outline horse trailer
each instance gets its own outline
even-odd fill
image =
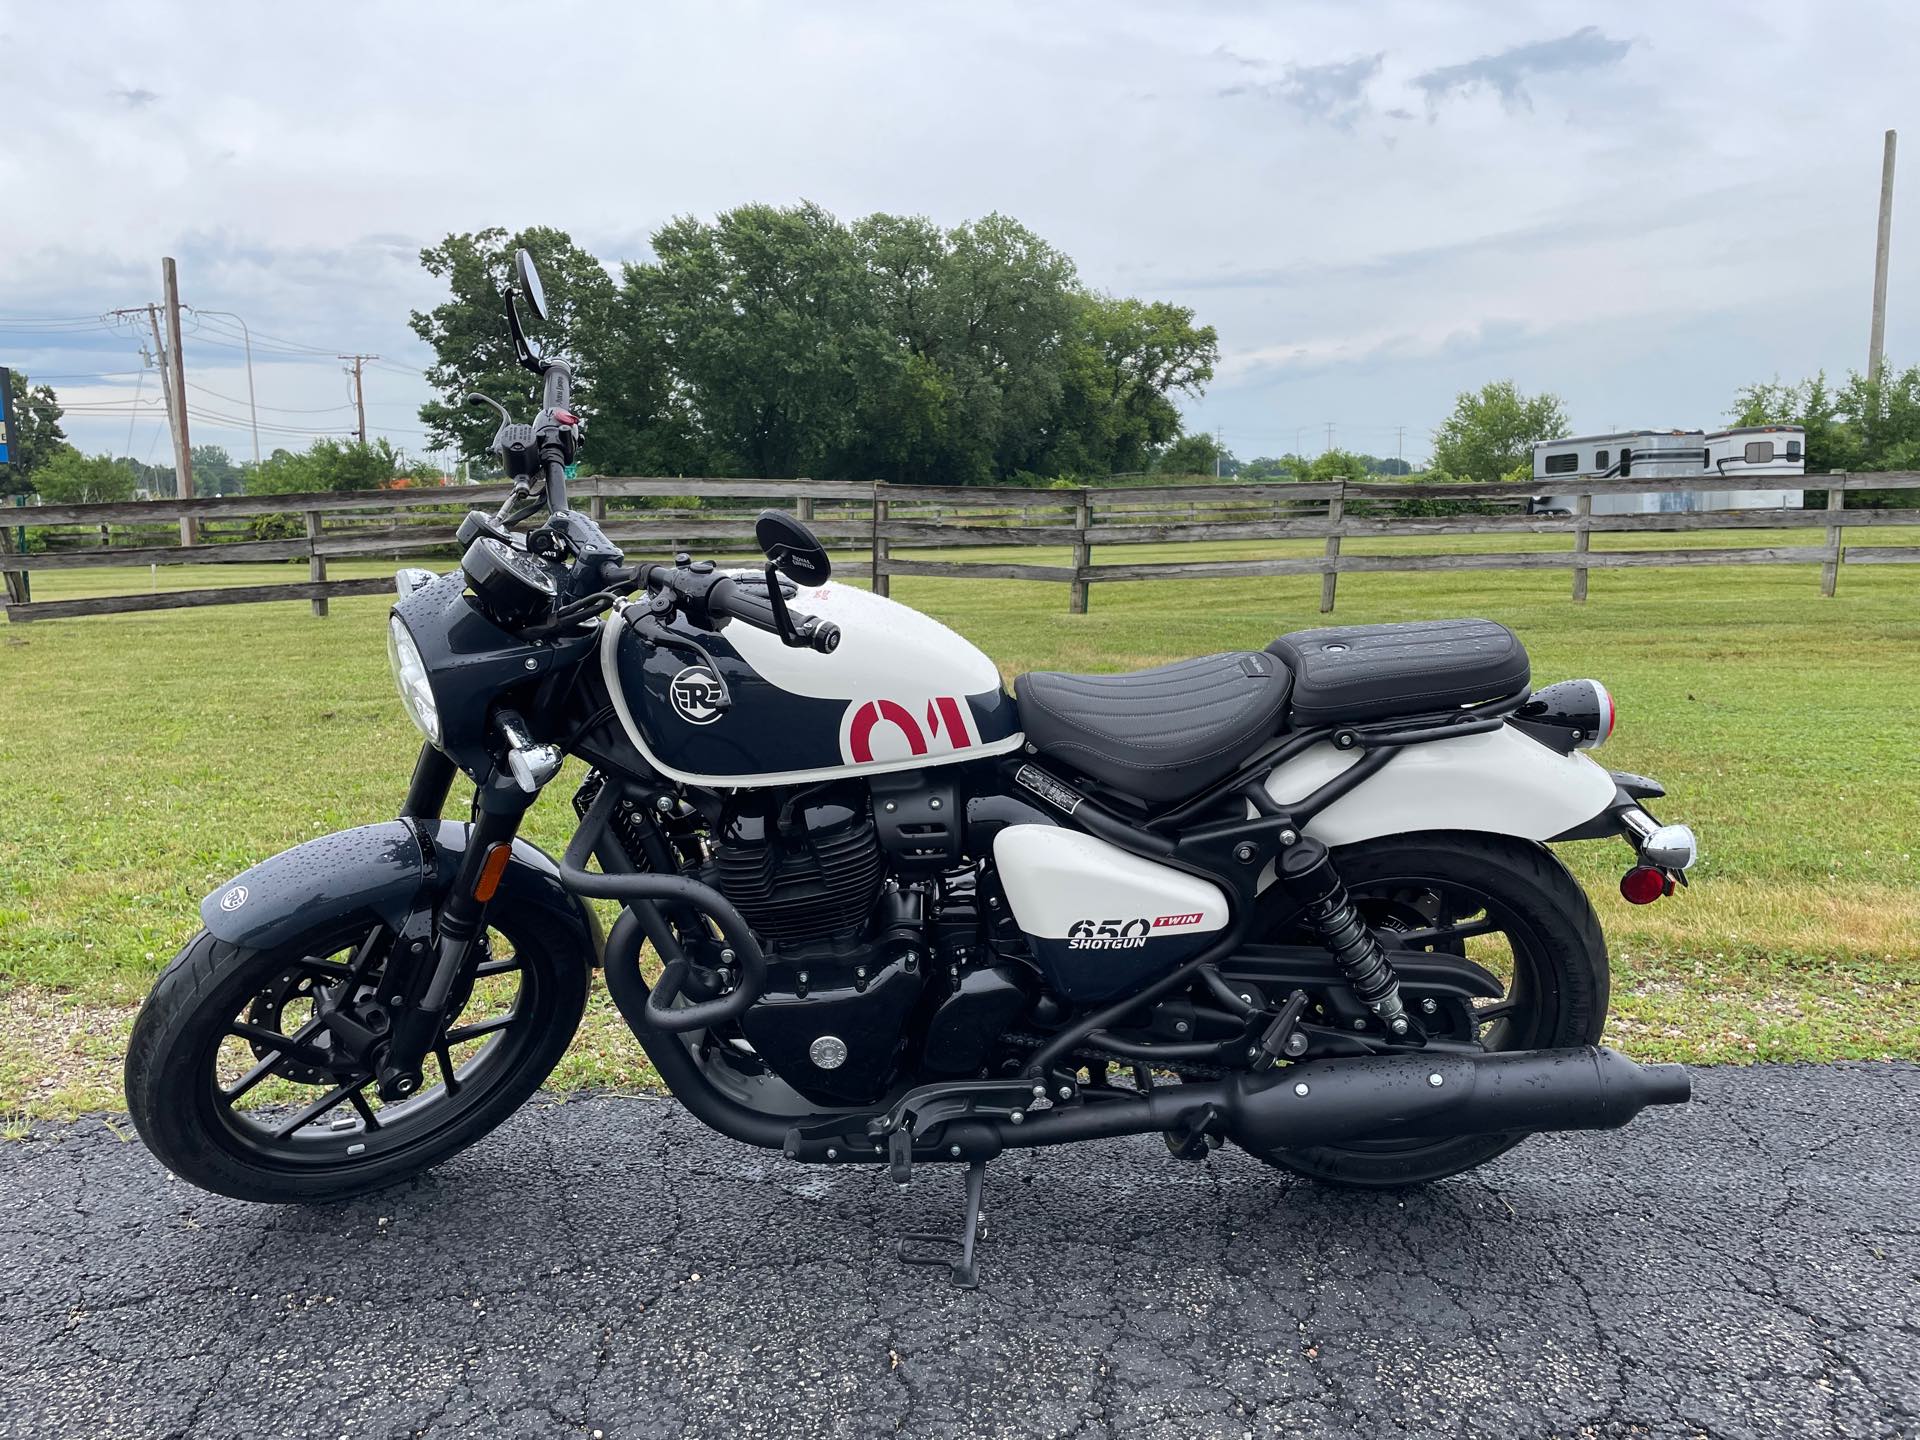
[[[1735,488],[1714,483],[1719,476],[1725,479],[1804,475],[1805,436],[1801,426],[1772,425],[1736,427],[1712,432],[1689,430],[1619,432],[1538,442],[1533,447],[1533,476],[1544,492],[1558,479],[1701,479],[1701,488],[1657,493],[1600,494],[1592,497],[1592,514],[1651,514],[1763,508],[1799,508],[1805,495],[1801,489]],[[1572,514],[1575,508],[1574,496],[1542,492],[1529,501],[1529,514]]]

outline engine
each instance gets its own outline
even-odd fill
[[[864,785],[837,785],[791,792],[747,791],[733,802],[719,827],[715,853],[716,883],[763,941],[776,947],[800,946],[827,938],[860,938],[868,927],[882,883],[883,856]]]
[[[926,967],[925,892],[921,887],[886,883],[887,860],[866,784],[841,782],[799,790],[741,792],[730,798],[715,831],[711,879],[741,913],[768,953],[768,982],[761,998],[740,1019],[741,1032],[762,1061],[809,1100],[835,1106],[876,1100],[893,1078],[909,1021],[923,989]]]

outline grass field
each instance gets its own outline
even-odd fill
[[[1838,598],[1820,600],[1813,566],[1595,572],[1589,604],[1570,604],[1566,571],[1342,576],[1339,622],[1487,615],[1521,631],[1540,681],[1592,673],[1614,689],[1624,716],[1606,762],[1661,777],[1673,794],[1658,812],[1697,827],[1705,852],[1690,892],[1643,910],[1625,905],[1613,890],[1627,851],[1611,840],[1561,848],[1599,907],[1615,957],[1612,1040],[1639,1056],[1721,1061],[1920,1055],[1920,572],[1903,566],[1843,569]],[[152,977],[194,929],[198,898],[244,865],[306,837],[393,813],[418,740],[393,695],[383,649],[384,599],[337,599],[323,621],[295,602],[0,627],[0,1112],[26,1117],[114,1106],[125,1030]],[[1231,647],[1260,647],[1276,633],[1319,623],[1317,576],[1258,580],[1095,585],[1090,616],[1069,616],[1060,584],[895,579],[893,595],[949,622],[996,657],[1007,675],[1034,668],[1118,670]],[[38,573],[34,598],[304,579],[303,564]],[[555,1083],[644,1085],[650,1073],[602,1000]],[[1318,542],[1097,550],[1095,563],[1318,553]],[[1566,548],[1565,536],[1348,541],[1347,554],[1436,549]],[[565,775],[530,818],[530,837],[556,849],[569,833]],[[1686,544],[1810,544],[1818,531],[1686,536]],[[336,577],[387,573],[390,562],[336,563]],[[1639,548],[1653,537],[1595,536],[1595,548]],[[1891,530],[1855,533],[1863,543],[1916,543]],[[1016,558],[1066,564],[1043,549]]]

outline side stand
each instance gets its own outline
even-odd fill
[[[958,1238],[922,1233],[904,1235],[900,1245],[899,1258],[904,1263],[919,1265],[947,1265],[954,1285],[974,1290],[979,1284],[975,1253],[976,1243],[986,1237],[987,1225],[982,1209],[985,1162],[976,1160],[968,1164],[966,1177],[967,1199],[962,1233]],[[957,1262],[941,1254],[914,1253],[909,1247],[915,1245],[960,1246],[961,1255]]]

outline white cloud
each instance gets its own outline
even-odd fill
[[[0,164],[0,316],[81,314],[153,299],[161,254],[179,257],[185,299],[329,354],[255,353],[260,398],[286,426],[344,396],[333,350],[373,350],[403,365],[425,363],[405,316],[436,297],[415,253],[451,230],[540,222],[564,227],[608,261],[642,255],[649,232],[671,215],[806,196],[848,216],[878,209],[927,213],[948,224],[995,209],[1017,216],[1074,255],[1090,284],[1190,303],[1223,334],[1224,372],[1193,417],[1247,453],[1335,417],[1343,440],[1431,428],[1455,391],[1500,374],[1562,391],[1578,423],[1705,423],[1747,379],[1861,363],[1880,131],[1908,114],[1920,12],[1893,1],[1818,9],[1764,0],[1739,11],[1635,2],[1580,16],[1557,5],[1390,0],[1380,6],[946,3],[547,5],[533,9],[438,0],[374,10],[151,1],[43,8],[0,47],[0,84],[15,101]],[[126,371],[138,363],[125,335],[0,331],[0,357],[42,374]],[[412,444],[422,384],[383,366],[369,396],[375,425]],[[185,348],[211,389],[244,396],[238,356],[204,334]],[[1897,355],[1919,355],[1920,295],[1896,264],[1890,338]],[[124,446],[125,418],[74,422],[83,444]],[[203,434],[244,453],[246,431],[209,425]]]

